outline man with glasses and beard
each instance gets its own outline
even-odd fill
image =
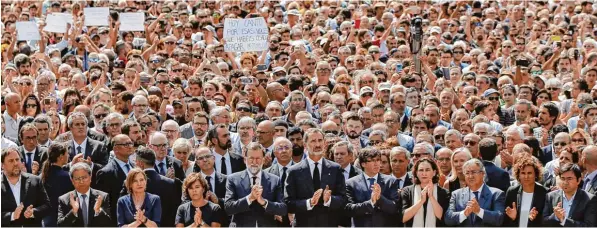
[[[41,178],[21,171],[23,167],[17,148],[11,147],[3,149],[1,153],[2,173],[3,178],[1,195],[2,201],[1,205],[2,217],[2,224],[5,226],[30,226],[41,227],[42,223],[42,219],[50,210],[50,202],[41,181]]]
[[[344,119],[346,119],[346,123],[344,127],[344,131],[345,135],[344,140],[346,140],[350,142],[357,148],[363,148],[367,147],[368,143],[368,138],[364,136],[361,134],[363,130],[363,122],[360,117],[356,114],[351,114]]]
[[[229,153],[228,150],[231,149],[232,145],[230,134],[226,125],[222,124],[217,124],[211,128],[208,132],[206,140],[207,141],[207,145],[212,151],[212,153],[215,157],[215,166],[217,171],[225,175],[229,175],[233,173],[241,171],[246,169],[246,167],[241,156],[237,154],[233,153]]]
[[[144,134],[140,124],[136,121],[134,120],[126,120],[122,126],[122,134],[124,134],[128,136],[132,141],[134,145],[133,145],[135,149],[142,145],[146,145]]]
[[[286,181],[284,199],[288,207],[288,213],[295,213],[296,226],[338,226],[340,223],[338,215],[342,212],[347,202],[345,181],[340,166],[336,163],[323,158],[325,147],[324,134],[320,129],[312,128],[305,133],[304,141],[307,148],[308,158],[290,168]]]
[[[250,142],[243,150],[245,157],[246,171],[238,172],[229,176],[226,188],[225,209],[228,214],[234,216],[234,221],[238,227],[258,226],[271,227],[279,225],[275,221],[282,222],[282,216],[287,215],[287,206],[283,202],[283,184],[278,176],[267,172],[262,172],[265,158],[265,149],[260,143],[254,142]]]

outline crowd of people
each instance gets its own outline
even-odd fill
[[[41,1],[1,0],[2,66],[2,196],[2,226],[203,227],[233,226],[420,227],[451,226],[597,226],[597,53],[597,5],[590,0],[485,1],[445,0],[410,1],[394,0],[223,0],[149,1],[145,0]],[[227,52],[225,19],[264,18],[268,27],[267,50],[252,52]],[[145,20],[143,32],[121,31],[120,12],[144,12]],[[109,7],[109,26],[84,26],[87,7]],[[65,34],[44,31],[48,14],[72,15]],[[41,40],[21,40],[17,23],[31,20],[38,25]]]

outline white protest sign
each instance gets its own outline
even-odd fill
[[[136,13],[120,13],[119,18],[120,23],[121,21],[120,27],[120,31],[144,31],[145,14],[143,12],[140,12]]]
[[[84,8],[84,12],[85,20],[84,25],[87,26],[109,26],[109,8],[107,7],[93,7],[91,8]]]
[[[41,40],[41,38],[36,22],[30,21],[20,21],[16,22],[16,28],[18,33],[17,38],[17,40],[27,40],[25,41],[34,40]]]
[[[72,14],[64,13],[53,13],[52,15],[56,16],[67,23],[68,23],[72,25],[73,23],[73,16]]]
[[[233,19],[227,18],[224,23],[224,39],[226,42],[224,46],[226,52],[240,52],[263,51],[268,49],[268,29],[264,18],[258,17],[259,18],[239,19]]]
[[[62,18],[59,16],[51,14],[48,14],[46,20],[46,25],[43,30],[48,32],[61,33],[66,33],[67,27],[67,22]]]

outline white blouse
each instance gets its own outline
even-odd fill
[[[527,227],[528,222],[529,218],[529,214],[531,209],[533,197],[533,193],[527,193],[523,191],[521,203],[520,208],[520,212],[519,227]]]

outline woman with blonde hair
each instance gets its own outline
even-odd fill
[[[593,145],[593,141],[591,137],[585,130],[580,128],[577,128],[573,130],[573,131],[569,133],[571,140],[571,145],[577,148],[581,146]]]
[[[464,163],[473,158],[469,150],[463,147],[455,149],[451,156],[450,161],[452,165],[452,172],[448,179],[443,183],[443,188],[448,190],[450,193],[456,190],[466,186],[465,177],[463,171],[463,167]]]

